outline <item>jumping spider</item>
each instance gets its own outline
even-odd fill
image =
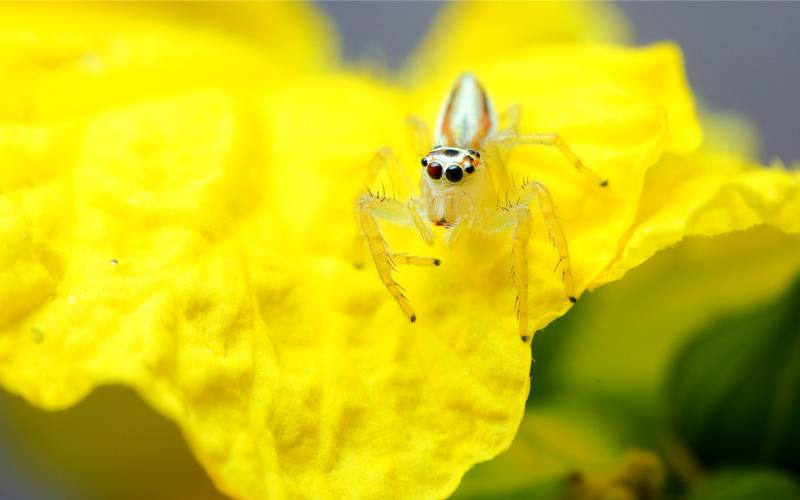
[[[490,174],[492,166],[485,153],[487,148],[523,145],[541,145],[555,147],[584,175],[599,186],[604,187],[609,183],[584,165],[557,134],[516,134],[516,124],[500,132],[497,116],[487,94],[474,76],[466,74],[460,77],[447,97],[439,115],[435,132],[436,145],[421,160],[420,197],[413,197],[406,203],[370,192],[360,195],[356,202],[360,230],[366,240],[379,276],[390,294],[412,323],[417,319],[415,313],[392,274],[395,264],[425,265],[438,266],[440,261],[434,258],[409,256],[392,252],[381,234],[378,221],[383,220],[403,226],[416,228],[426,243],[433,244],[435,236],[430,226],[444,226],[450,230],[445,239],[446,244],[453,244],[466,226],[488,232],[497,232],[513,227],[513,252],[514,278],[517,290],[517,311],[520,338],[526,343],[530,337],[527,324],[528,266],[528,244],[531,233],[531,206],[536,202],[559,258],[566,297],[572,302],[576,301],[567,242],[558,219],[552,198],[547,188],[539,182],[525,182],[521,188],[519,201],[498,207],[498,192]],[[378,152],[370,167],[369,179],[374,179],[383,168],[389,168],[397,179],[406,175],[390,150],[384,148]],[[413,122],[419,135],[426,135],[427,130],[422,122]]]

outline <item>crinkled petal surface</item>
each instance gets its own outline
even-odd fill
[[[179,423],[191,447],[220,490],[239,498],[443,498],[452,492],[466,469],[507,449],[521,420],[529,387],[530,349],[516,337],[508,234],[491,239],[467,233],[457,248],[425,248],[411,232],[387,232],[396,250],[442,257],[441,269],[403,269],[398,275],[420,316],[416,325],[405,321],[371,269],[359,269],[353,203],[372,152],[381,145],[392,145],[414,173],[418,159],[405,144],[404,116],[411,112],[430,120],[453,75],[442,74],[422,88],[403,91],[354,74],[285,74],[296,54],[264,56],[263,39],[252,45],[212,32],[169,24],[164,19],[131,22],[112,38],[93,21],[93,29],[10,35],[16,46],[3,45],[3,74],[23,74],[30,84],[2,90],[23,96],[4,100],[0,156],[0,382],[42,408],[69,406],[99,384],[132,385],[154,407]],[[538,176],[553,190],[571,246],[578,286],[590,286],[616,258],[638,214],[646,170],[666,151],[681,153],[694,149],[701,137],[676,48],[666,44],[636,51],[608,47],[548,45],[477,64],[475,68],[499,106],[521,105],[523,131],[559,132],[591,166],[611,180],[606,191],[587,185],[560,156],[548,151],[518,150],[510,161],[514,174]],[[531,316],[538,328],[567,310],[543,227],[536,226],[538,236],[531,244]],[[792,221],[792,214],[776,207],[774,221]],[[762,180],[764,194],[776,179]]]

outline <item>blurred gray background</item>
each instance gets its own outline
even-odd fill
[[[712,109],[740,111],[750,118],[762,135],[762,160],[779,157],[788,162],[800,162],[800,57],[800,2],[715,2],[693,3],[663,2],[621,3],[622,10],[628,16],[638,45],[666,39],[678,42],[684,49],[689,78],[698,97]],[[99,443],[90,453],[126,456],[127,450],[120,449],[120,432],[126,436],[122,443],[137,443],[137,433],[149,434],[147,442],[153,443],[153,433],[161,442],[180,440],[177,427],[153,416],[147,429],[130,428],[119,415],[121,405],[131,405],[140,413],[146,413],[134,395],[105,395],[101,392],[65,414],[45,414],[33,411],[15,397],[0,393],[0,500],[83,498],[79,487],[59,482],[59,471],[37,461],[35,449],[19,452],[31,439],[9,425],[9,416],[43,420],[42,427],[70,437],[62,440],[66,458],[75,443]],[[428,2],[380,3],[345,2],[321,4],[341,30],[344,58],[354,61],[364,56],[384,61],[390,65],[399,64],[425,33],[440,4]],[[170,470],[144,471],[131,471],[130,481],[136,481],[149,474],[160,475],[164,488],[169,489]],[[97,427],[81,426],[83,412],[108,423]],[[186,449],[184,455],[174,459],[176,464],[190,460]],[[198,467],[194,472],[198,482],[207,481]],[[159,450],[143,450],[156,454]]]

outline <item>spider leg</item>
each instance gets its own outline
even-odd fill
[[[603,179],[596,173],[585,165],[582,161],[572,150],[569,146],[558,134],[552,133],[520,134],[504,132],[491,139],[490,143],[503,144],[508,146],[527,145],[542,145],[556,148],[571,162],[578,172],[585,176],[594,183],[602,187],[606,187],[608,183],[607,179]]]
[[[505,126],[500,135],[510,134],[508,135],[518,135],[518,130],[521,117],[521,112],[519,104],[511,104],[506,110],[501,119]]]
[[[366,168],[366,176],[363,181],[359,194],[368,190],[376,180],[384,169],[388,170],[390,177],[392,183],[397,185],[403,191],[402,196],[408,196],[410,193],[410,183],[406,172],[397,158],[389,147],[382,147],[376,151]]]
[[[391,251],[380,230],[379,220],[384,220],[408,227],[412,227],[414,223],[410,208],[410,204],[406,205],[396,200],[384,198],[371,194],[362,194],[356,204],[360,229],[363,236],[367,242],[375,267],[380,278],[389,293],[395,300],[401,309],[412,323],[417,319],[412,307],[403,293],[403,289],[395,280],[392,274],[396,264],[425,265],[439,266],[440,260],[435,258],[408,256],[401,254],[396,254]]]
[[[355,200],[356,207],[363,193],[369,192],[369,189],[384,169],[388,171],[392,186],[391,193],[395,192],[394,186],[398,186],[403,196],[410,194],[410,183],[407,172],[405,171],[397,158],[389,147],[383,147],[376,151],[366,168],[366,175],[362,182],[362,186]],[[413,224],[427,244],[432,244],[435,237],[433,233],[424,223],[418,213],[416,205],[412,199],[407,206],[407,210],[411,217]],[[362,268],[364,264],[363,250],[358,235],[354,234],[351,253],[356,267]],[[381,192],[374,197],[376,198],[388,199],[383,186]]]
[[[562,279],[566,295],[570,302],[576,302],[575,289],[572,274],[568,245],[558,218],[553,200],[549,191],[543,184],[534,181],[528,183],[522,187],[523,192],[529,192],[535,194],[540,214],[545,222],[550,240],[557,252],[559,257],[558,263],[555,267],[562,266]]]
[[[432,147],[430,130],[426,122],[419,118],[414,116],[408,116],[406,122],[410,134],[412,149],[417,155],[425,155],[430,151]]]
[[[523,198],[518,202],[499,209],[494,215],[487,218],[485,229],[489,231],[499,231],[513,226],[512,247],[513,274],[517,290],[516,306],[520,338],[526,343],[530,338],[527,319],[528,308],[528,246],[531,234],[531,205],[535,202],[547,228],[551,242],[560,256],[556,268],[562,266],[562,279],[567,298],[572,302],[576,301],[567,242],[557,216],[554,203],[548,190],[542,183],[531,182],[522,186]]]
[[[430,228],[421,217],[417,209],[417,201],[413,199],[407,203],[407,209],[415,227],[423,240],[429,245],[433,245],[435,238],[435,236]]]
[[[440,259],[427,257],[414,256],[410,256],[405,254],[400,254],[396,253],[391,256],[393,261],[397,264],[413,265],[424,266],[439,266],[441,262]]]

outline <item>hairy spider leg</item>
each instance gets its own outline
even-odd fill
[[[411,192],[409,176],[398,159],[389,147],[381,147],[374,155],[367,167],[367,174],[361,188],[360,193],[369,192],[369,188],[379,176],[382,170],[388,170],[392,182],[398,184],[403,193],[409,196]],[[433,244],[435,237],[429,226],[425,225],[417,210],[417,205],[412,197],[407,204],[407,208],[414,226],[418,231],[423,240],[429,245]],[[380,193],[382,197],[386,197],[384,193]]]
[[[606,187],[608,183],[607,179],[603,179],[596,173],[585,165],[582,161],[572,150],[568,145],[558,134],[552,133],[518,134],[510,133],[502,133],[490,139],[488,143],[502,144],[511,147],[519,145],[540,145],[557,148],[573,165],[579,173],[583,174],[594,183],[602,187]]]
[[[376,151],[366,168],[366,173],[360,189],[355,199],[355,205],[358,210],[363,193],[371,193],[376,198],[386,198],[385,187],[379,192],[370,192],[370,188],[384,169],[388,171],[392,183],[396,183],[404,194],[410,194],[410,182],[406,172],[392,151],[390,147],[382,147]],[[413,198],[407,205],[407,213],[413,225],[428,244],[432,244],[435,238],[431,230],[424,223],[417,211]],[[351,254],[356,268],[364,268],[364,262],[362,234],[354,233]],[[390,186],[390,191],[394,191],[393,186]]]
[[[535,202],[547,228],[550,240],[559,255],[559,261],[556,267],[562,266],[562,279],[566,295],[573,304],[576,300],[567,241],[565,237],[555,209],[555,205],[548,189],[540,182],[529,182],[521,187],[522,197],[519,202],[499,209],[494,215],[487,217],[485,228],[486,232],[496,232],[513,226],[512,247],[513,273],[517,291],[516,305],[520,338],[526,343],[530,338],[528,327],[528,246],[531,234],[531,205]]]
[[[420,265],[427,266],[432,265],[437,267],[440,263],[439,259],[424,257],[418,257],[392,253],[380,230],[379,220],[383,220],[403,226],[413,227],[415,223],[412,216],[413,204],[404,204],[396,200],[382,197],[370,193],[361,195],[357,203],[358,218],[361,232],[366,240],[378,274],[388,291],[411,322],[416,321],[416,315],[408,300],[403,293],[403,289],[392,276],[396,264]]]

